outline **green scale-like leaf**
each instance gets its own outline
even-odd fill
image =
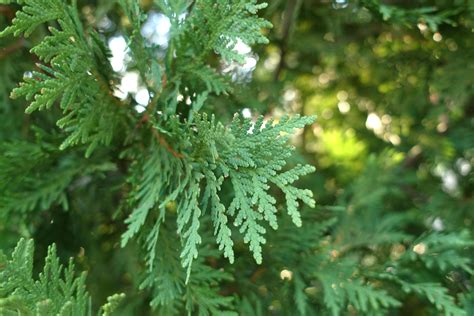
[[[83,316],[90,315],[90,299],[85,286],[85,273],[75,278],[74,265],[71,258],[67,267],[60,264],[55,245],[50,246],[46,257],[44,267],[37,280],[33,279],[33,260],[34,244],[32,240],[21,239],[13,252],[11,260],[0,257],[0,315],[36,315],[40,316],[53,315],[66,315]],[[104,305],[102,315],[109,315],[118,306],[119,302],[124,297],[121,293],[110,298],[108,304]]]

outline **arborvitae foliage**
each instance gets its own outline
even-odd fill
[[[43,270],[35,282],[33,275],[33,260],[34,244],[33,240],[20,239],[13,252],[11,260],[8,260],[4,254],[0,252],[0,309],[1,315],[91,315],[91,299],[86,290],[85,281],[85,274],[75,278],[74,265],[71,258],[66,269],[60,262],[56,254],[56,248],[54,244],[49,247]],[[108,303],[101,307],[99,315],[110,315],[124,297],[124,294],[108,297]]]
[[[13,252],[11,260],[0,254],[0,315],[89,315],[93,313],[125,315],[471,315],[474,311],[473,281],[472,196],[472,90],[474,6],[470,3],[448,4],[441,0],[425,1],[423,6],[409,3],[389,4],[375,0],[319,2],[300,0],[272,1],[269,5],[252,0],[114,0],[21,0],[0,2],[0,115],[0,246]],[[90,275],[75,276],[73,261]],[[37,263],[46,254],[44,268],[37,278]],[[40,255],[33,257],[33,240],[20,237],[35,238]],[[59,259],[73,256],[65,269]],[[315,210],[314,191],[320,203]]]

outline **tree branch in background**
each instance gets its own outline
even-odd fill
[[[8,46],[4,48],[0,48],[0,60],[5,58],[16,51],[24,47],[25,41],[23,38],[21,38],[19,39]]]
[[[285,59],[287,52],[289,42],[296,17],[302,1],[300,0],[289,0],[284,14],[281,32],[280,47],[280,60],[274,74],[274,80],[277,81],[279,80],[281,72],[285,66]]]
[[[10,20],[12,20],[14,18],[15,14],[15,10],[13,10],[10,6],[6,5],[0,5],[0,15],[2,15],[6,17]]]

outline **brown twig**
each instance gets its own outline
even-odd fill
[[[144,112],[142,117],[137,124],[135,128],[139,127],[144,123],[149,121],[149,116],[153,113],[155,109],[160,95],[159,93],[155,91],[155,93],[153,97],[148,103],[146,107],[146,111]],[[165,88],[167,83],[167,78],[165,73],[162,78],[162,89],[164,89]]]
[[[7,5],[0,5],[0,15],[6,16],[9,20],[12,20],[14,18],[15,14],[15,10],[11,7]]]
[[[5,58],[16,51],[24,47],[25,42],[24,38],[21,38],[19,39],[8,46],[0,49],[0,60]]]
[[[179,158],[183,158],[184,156],[183,154],[176,152],[161,134],[150,124],[150,127],[153,135],[164,148],[171,153],[174,157]],[[142,117],[138,122],[135,128],[135,129],[142,126],[143,124],[150,123],[150,114],[153,113],[154,109],[155,109],[158,97],[158,93],[157,95],[156,93],[152,100],[148,103],[147,109],[144,113]]]
[[[280,60],[274,74],[274,80],[278,81],[281,73],[285,66],[285,60],[292,29],[294,22],[298,9],[302,2],[298,0],[289,0],[284,14],[282,25],[282,30],[280,42]]]
[[[136,124],[135,129],[140,127],[146,123],[150,123],[150,115],[153,115],[155,109],[159,98],[159,93],[155,93],[154,97],[150,101],[147,106],[147,108],[142,117]],[[171,153],[174,157],[183,159],[184,155],[175,151],[162,135],[151,125],[150,126],[153,135],[163,147]],[[165,88],[167,81],[166,75],[163,75],[162,82],[162,87]]]
[[[174,157],[179,158],[183,158],[184,156],[184,155],[175,151],[168,143],[165,138],[161,136],[161,135],[157,130],[152,127],[151,130],[153,135],[165,149],[169,151]]]
[[[260,278],[266,271],[266,268],[262,267],[260,267],[251,275],[250,280],[253,283],[255,283],[259,277]]]
[[[114,95],[109,84],[108,84],[106,80],[97,69],[92,69],[91,72],[96,80],[101,90],[110,100],[113,103],[120,107],[126,105]]]

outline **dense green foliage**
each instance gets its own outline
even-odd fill
[[[91,315],[90,298],[85,289],[85,273],[78,278],[74,278],[74,265],[71,259],[67,268],[62,267],[56,254],[56,249],[54,245],[48,248],[48,252],[45,261],[44,270],[40,273],[37,282],[32,278],[33,272],[33,255],[34,247],[33,240],[28,240],[21,239],[12,254],[12,260],[7,261],[0,252],[0,264],[2,268],[0,274],[0,293],[2,297],[0,301],[0,312],[5,315]],[[101,307],[99,315],[110,315],[119,304],[124,294],[109,296],[108,303]],[[64,273],[64,279],[61,278]]]
[[[165,315],[474,315],[473,195],[474,133],[474,2],[437,0],[409,1],[348,1],[274,0],[267,4],[251,0],[114,0],[2,0],[0,6],[0,188],[0,248],[12,258],[0,253],[0,315],[21,315]],[[71,256],[67,269],[60,262]],[[74,269],[88,272],[78,276]]]

